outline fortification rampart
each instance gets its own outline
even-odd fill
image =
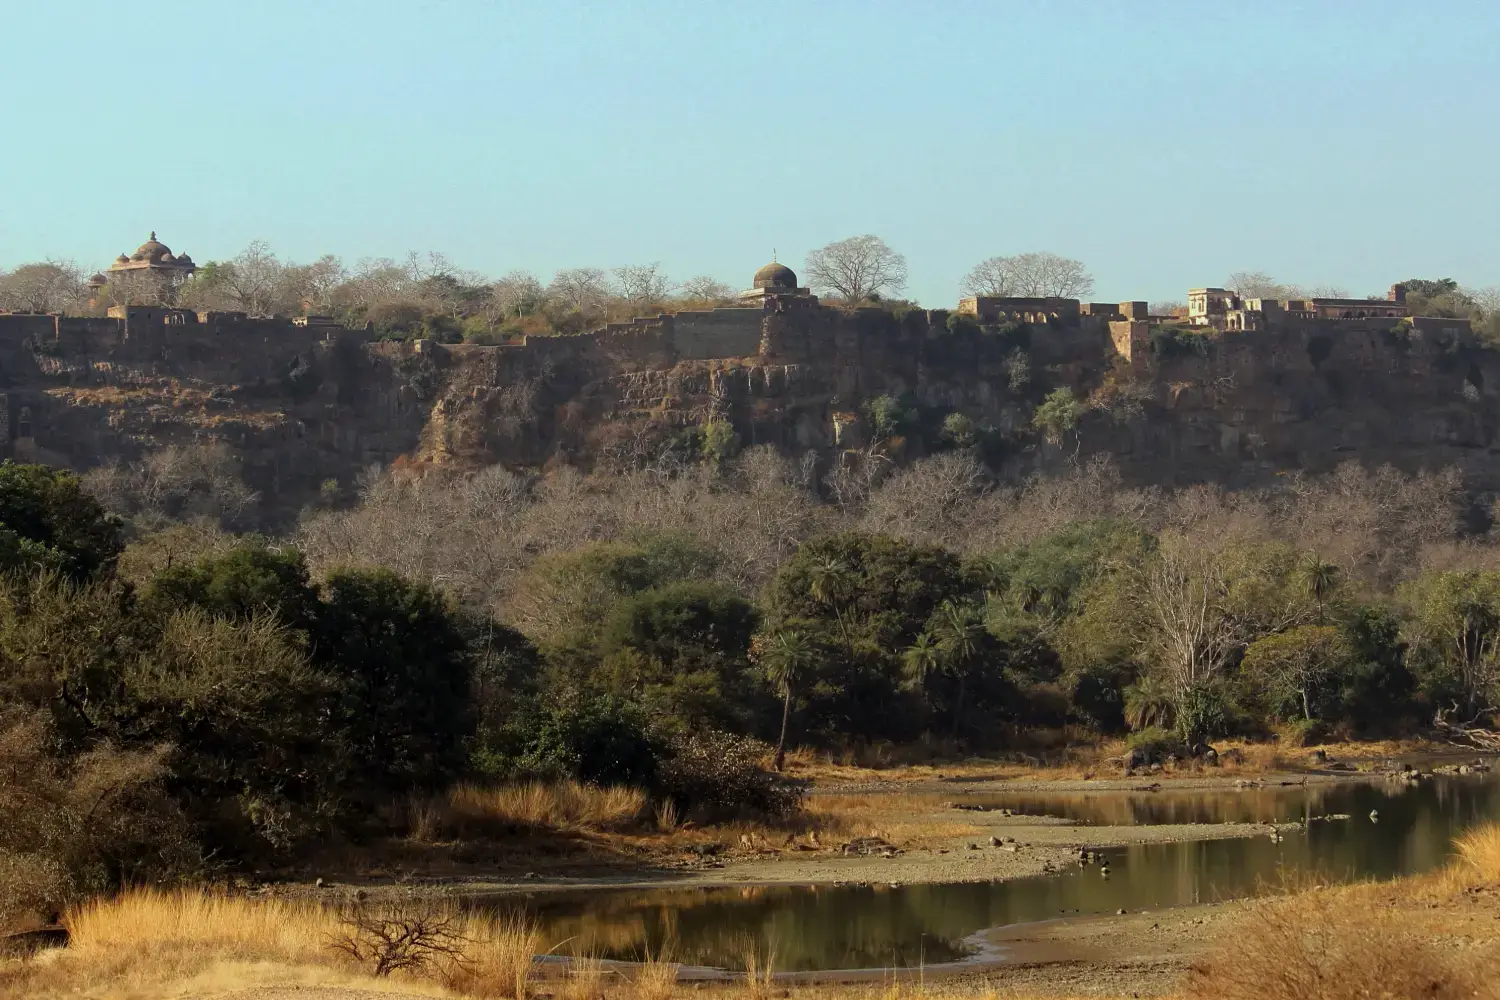
[[[634,318],[576,336],[532,337],[501,346],[384,341],[316,319],[258,319],[235,313],[133,307],[95,318],[0,314],[0,451],[83,467],[171,443],[225,441],[241,455],[253,484],[276,502],[311,496],[325,479],[350,480],[361,468],[401,457],[465,467],[494,462],[535,467],[564,462],[585,467],[646,461],[709,420],[729,421],[742,443],[816,451],[831,461],[841,450],[878,444],[900,460],[943,446],[942,421],[954,413],[969,418],[996,469],[1016,476],[1091,452],[1112,454],[1127,475],[1144,481],[1255,481],[1289,468],[1321,468],[1351,457],[1412,467],[1458,461],[1480,482],[1500,487],[1500,359],[1460,321],[1380,316],[1336,318],[1283,309],[1264,329],[1217,329],[1149,315],[1143,302],[975,298],[950,311],[831,308],[774,272],[738,306]],[[1068,448],[1045,443],[1032,425],[1036,406],[1058,387],[1090,401]],[[886,396],[900,401],[900,429],[870,427],[871,401]]]

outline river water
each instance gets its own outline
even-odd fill
[[[886,968],[938,964],[975,956],[982,945],[977,933],[990,928],[1075,915],[1109,914],[1249,896],[1291,878],[1328,882],[1391,877],[1431,870],[1449,861],[1453,836],[1480,821],[1500,818],[1500,776],[1436,777],[1416,785],[1386,782],[1236,790],[986,795],[960,798],[1031,815],[1060,816],[1090,825],[1299,821],[1340,813],[1350,818],[1315,821],[1275,842],[1267,836],[1104,849],[1111,874],[1103,878],[1098,866],[1074,867],[1055,875],[985,883],[819,886],[759,886],[543,893],[488,903],[506,909],[524,909],[540,923],[545,944],[564,954],[595,954],[609,959],[635,960],[667,950],[675,961],[692,965],[742,970],[747,952],[773,953],[778,971]]]

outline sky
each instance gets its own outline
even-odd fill
[[[674,279],[708,273],[741,288],[773,253],[796,269],[811,249],[851,235],[876,233],[909,261],[908,295],[933,308],[954,304],[964,272],[984,257],[1045,250],[1084,260],[1096,278],[1095,300],[1182,300],[1188,287],[1222,283],[1231,271],[1262,270],[1283,281],[1374,294],[1403,277],[1453,277],[1470,286],[1500,285],[1500,4],[1490,0],[1287,0],[1052,0],[1018,3],[957,0],[653,0],[500,2],[496,0],[0,0],[0,268],[42,258],[71,259],[92,270],[140,244],[150,231],[199,262],[229,257],[257,238],[294,262],[333,252],[347,261],[433,250],[482,273],[659,262]]]

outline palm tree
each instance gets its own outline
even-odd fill
[[[1297,577],[1306,595],[1314,599],[1318,609],[1318,625],[1325,624],[1325,603],[1337,590],[1340,584],[1340,569],[1335,565],[1325,561],[1316,553],[1308,553],[1300,562],[1297,569]]]
[[[848,639],[847,629],[841,612],[841,604],[847,597],[853,586],[852,573],[847,563],[833,556],[829,556],[812,567],[809,573],[809,594],[818,603],[833,610],[840,629],[841,636],[846,643]]]
[[[943,602],[935,613],[932,627],[936,650],[947,667],[956,675],[958,682],[953,714],[953,738],[957,738],[960,729],[968,676],[974,666],[982,647],[985,629],[981,608],[972,603],[958,603],[950,599]]]
[[[941,652],[929,632],[924,632],[918,636],[912,646],[904,652],[902,658],[909,681],[914,686],[919,686],[924,683],[927,677],[941,668],[942,662]]]
[[[783,710],[774,766],[778,772],[784,768],[785,750],[791,702],[794,688],[815,662],[815,650],[812,644],[797,630],[777,630],[760,653],[759,660],[768,678],[779,687],[783,697]]]

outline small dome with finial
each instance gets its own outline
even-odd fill
[[[752,287],[756,289],[782,289],[793,290],[797,288],[797,276],[790,268],[773,260],[770,264],[765,265],[755,273]]]

